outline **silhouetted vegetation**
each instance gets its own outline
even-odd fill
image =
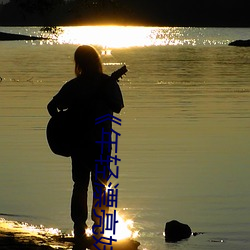
[[[64,25],[87,24],[116,23],[123,23],[126,9],[116,0],[67,0],[69,1],[61,0],[11,0],[10,2],[4,5],[0,5],[0,25],[36,25],[43,26]]]
[[[139,25],[179,26],[232,26],[250,27],[250,17],[248,13],[250,5],[250,1],[246,0],[238,0],[237,3],[214,0],[203,2],[194,0],[184,1],[175,1],[167,0],[163,1],[157,0],[152,1],[138,0],[46,0],[11,0],[6,4],[0,4],[0,25],[36,25],[43,26],[66,25],[112,24],[119,24],[128,25],[132,24]]]

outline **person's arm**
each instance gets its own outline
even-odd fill
[[[47,105],[47,109],[50,115],[53,116],[57,114],[59,110],[63,110],[69,108],[70,100],[72,99],[71,97],[72,93],[71,88],[70,81],[63,85],[63,86],[60,90]]]
[[[53,99],[48,103],[47,108],[47,109],[50,115],[53,116],[57,114],[58,112],[58,110],[54,99]]]

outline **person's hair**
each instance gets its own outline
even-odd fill
[[[82,45],[77,48],[74,55],[76,76],[77,74],[79,77],[79,75],[87,73],[88,74],[98,73],[102,73],[102,65],[99,53],[96,50],[96,49],[91,46],[87,45]]]

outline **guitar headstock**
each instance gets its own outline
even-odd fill
[[[123,66],[119,69],[115,71],[111,74],[111,78],[116,81],[120,80],[118,79],[120,78],[128,71],[126,65]]]

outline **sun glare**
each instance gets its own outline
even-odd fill
[[[27,223],[12,221],[7,221],[3,219],[0,218],[0,226],[3,228],[10,229],[13,231],[20,233],[27,233],[30,235],[38,237],[49,236],[47,237],[54,236],[58,236],[62,235],[62,231],[56,228],[47,228],[42,225],[38,226],[30,225]],[[111,230],[105,231],[104,234],[105,237],[109,237],[112,236],[113,238],[118,240],[133,239],[137,238],[139,235],[139,231],[136,231],[133,226],[134,222],[130,219],[126,220],[120,216],[118,212],[116,214],[116,220],[118,220],[118,223],[116,223],[116,231],[114,235]],[[88,228],[86,232],[87,236],[91,236],[92,234],[92,229]],[[66,236],[71,237],[73,236],[73,232],[69,235]]]
[[[113,236],[111,237],[118,240],[133,239],[134,239],[138,237],[139,235],[139,231],[135,231],[133,223],[134,224],[133,220],[130,219],[126,220],[120,216],[118,212],[117,211],[116,218],[118,221],[118,223],[116,225],[116,231],[114,235],[112,232],[112,230],[105,231],[104,234],[105,237],[108,237]],[[92,234],[92,230],[91,228],[87,228],[86,233],[89,238]],[[72,233],[73,235],[73,232]]]
[[[58,36],[58,42],[62,44],[64,43],[77,44],[89,44],[101,46],[104,48],[123,48],[135,46],[146,46],[151,45],[150,37],[151,29],[146,27],[140,27],[106,26],[83,26],[79,27],[63,27],[64,32]]]
[[[212,39],[208,39],[204,40],[203,31],[201,33],[198,28],[170,27],[155,27],[133,26],[114,26],[109,25],[105,26],[68,26],[59,28],[59,33],[49,38],[52,38],[41,42],[42,43],[52,43],[56,42],[60,44],[74,44],[78,45],[83,44],[88,44],[96,46],[101,46],[103,50],[103,55],[111,55],[112,49],[117,48],[143,47],[150,46],[175,46],[182,45],[195,46],[201,44],[215,45],[217,42]]]
[[[135,223],[131,220],[126,220],[122,218],[119,214],[118,212],[117,214],[117,218],[118,222],[116,226],[116,232],[114,236],[111,231],[105,231],[104,235],[107,237],[108,237],[112,236],[113,238],[118,240],[122,240],[130,238],[134,238],[133,239],[139,236],[139,232],[134,230],[133,224]]]

